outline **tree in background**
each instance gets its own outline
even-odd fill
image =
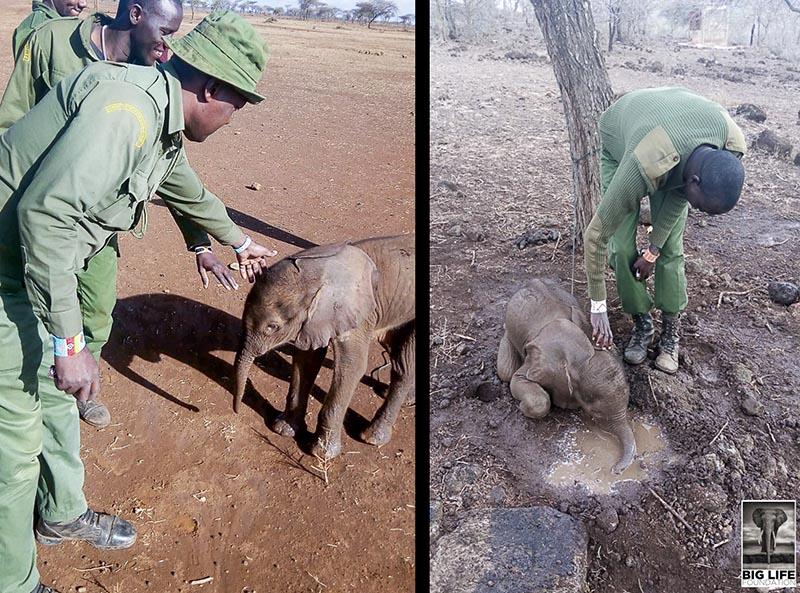
[[[406,26],[413,25],[415,22],[415,15],[413,14],[407,14],[399,16],[399,17],[403,25]]]
[[[613,94],[603,58],[596,41],[596,33],[592,15],[585,0],[531,0],[538,21],[552,62],[555,75],[560,90],[570,142],[573,181],[575,222],[574,237],[578,240],[591,219],[601,196],[600,176],[598,155],[599,143],[597,124],[600,114],[610,105]]]
[[[356,10],[359,18],[364,20],[367,24],[369,29],[372,23],[379,18],[389,19],[396,14],[398,9],[395,3],[390,0],[369,0],[360,2],[356,4]]]

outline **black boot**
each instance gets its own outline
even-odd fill
[[[662,313],[662,330],[659,341],[659,353],[655,363],[656,368],[670,374],[675,374],[679,367],[678,357],[679,355],[679,343],[680,313],[670,314]]]
[[[648,348],[652,342],[654,331],[652,318],[649,313],[633,314],[634,326],[631,338],[624,352],[624,360],[630,364],[637,365],[642,363],[647,357],[647,352]]]
[[[31,593],[59,593],[56,589],[49,587],[48,587],[44,585],[40,582],[32,591]]]
[[[131,547],[136,539],[136,532],[133,526],[127,521],[115,515],[99,513],[89,509],[86,512],[71,522],[47,522],[40,518],[35,529],[36,540],[45,545],[55,545],[67,540],[83,540],[100,549],[121,549]]]

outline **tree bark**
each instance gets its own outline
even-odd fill
[[[588,0],[531,0],[546,43],[560,91],[570,142],[573,181],[576,241],[582,239],[583,231],[591,220],[601,195],[599,164],[599,139],[597,124],[600,114],[610,105],[613,95],[603,58],[597,45],[597,37]]]

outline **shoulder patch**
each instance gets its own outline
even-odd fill
[[[724,146],[726,150],[738,152],[744,155],[747,150],[746,140],[743,133],[739,127],[730,116],[726,109],[722,109],[721,113],[727,124],[727,137]]]
[[[147,138],[148,134],[147,122],[145,117],[141,110],[135,105],[129,103],[119,102],[108,104],[105,108],[106,113],[112,113],[121,111],[131,113],[136,119],[139,125],[139,132],[135,146],[137,148],[141,148],[144,144]]]
[[[24,46],[23,53],[23,62],[30,62],[32,58],[32,52],[30,44],[30,41],[27,41]]]
[[[664,181],[668,172],[678,165],[680,161],[680,156],[664,128],[659,126],[649,132],[637,145],[633,152],[646,178],[649,192],[657,190]]]

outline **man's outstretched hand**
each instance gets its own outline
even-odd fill
[[[239,271],[242,278],[247,280],[252,283],[261,272],[268,267],[267,258],[275,256],[277,253],[275,250],[269,249],[252,241],[246,249],[237,255],[237,259],[239,264]]]
[[[74,396],[78,400],[83,402],[93,399],[100,393],[100,378],[98,364],[88,348],[84,348],[76,355],[67,357],[59,356],[55,357],[53,376],[56,388]]]
[[[607,311],[600,313],[591,313],[592,337],[595,347],[602,349],[610,349],[613,345],[613,335],[608,318]]]
[[[226,290],[238,290],[238,285],[234,276],[222,260],[211,251],[207,251],[202,253],[198,253],[196,257],[197,268],[201,278],[204,288],[208,288],[209,284],[208,271],[213,274]]]

